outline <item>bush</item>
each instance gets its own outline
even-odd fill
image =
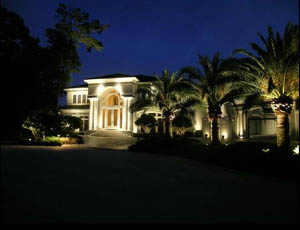
[[[202,130],[197,130],[194,132],[194,136],[197,137],[203,137],[203,133]]]
[[[20,136],[18,136],[22,139],[28,140],[29,139],[33,140],[34,138],[34,136],[31,130],[26,128],[22,128],[20,132]]]
[[[129,147],[129,150],[139,152],[146,152],[159,154],[176,156],[209,163],[214,164],[219,166],[244,172],[250,172],[259,174],[285,178],[299,179],[298,172],[300,158],[289,153],[280,152],[276,146],[277,144],[257,142],[239,142],[227,145],[221,144],[217,145],[205,144],[199,140],[181,137],[177,137],[172,139],[161,137],[152,137],[150,138],[142,139],[138,141],[133,145]]]
[[[193,137],[194,136],[194,132],[188,131],[187,130],[184,134],[185,137]]]
[[[52,136],[48,136],[46,137],[44,138],[46,139],[42,139],[41,142],[50,143],[57,143],[61,144],[61,141],[59,137]]]
[[[153,115],[147,114],[142,114],[135,122],[135,123],[137,126],[141,126],[142,130],[142,132],[149,133],[150,133],[151,129],[156,126],[157,126],[157,122]]]
[[[182,135],[186,132],[188,128],[192,127],[192,124],[191,119],[182,115],[178,115],[180,116],[176,116],[173,121],[173,125],[175,128],[176,134],[178,135]]]
[[[30,115],[26,120],[23,125],[23,127],[32,130],[35,136],[38,137],[42,137],[43,135],[48,136],[58,136],[56,135],[64,136],[71,135],[74,131],[75,129],[80,128],[81,120],[80,118],[72,116],[61,116],[54,112],[35,112]]]

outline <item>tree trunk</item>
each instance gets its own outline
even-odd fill
[[[219,124],[219,117],[213,117],[211,121],[211,143],[214,144],[218,144],[220,143],[219,136],[220,129]]]
[[[166,133],[166,122],[164,118],[163,123],[163,134],[165,137]]]
[[[169,122],[169,135],[172,139],[173,137],[173,127],[171,119]]]
[[[278,113],[276,114],[277,118],[277,147],[283,150],[285,150],[289,151],[290,149],[290,145],[289,126],[289,117],[287,113]]]

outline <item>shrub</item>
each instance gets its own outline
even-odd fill
[[[202,130],[197,130],[194,132],[194,136],[197,137],[203,137],[203,133]]]
[[[142,128],[142,132],[149,133],[150,133],[151,129],[156,126],[157,126],[157,122],[153,115],[147,114],[142,114],[135,122],[136,125],[141,127]]]
[[[45,139],[42,139],[41,142],[52,143],[50,142],[60,143],[61,145],[61,141],[59,137],[52,136],[49,136],[45,137]]]
[[[176,116],[173,121],[173,125],[175,128],[177,136],[178,135],[182,135],[186,132],[188,128],[192,127],[192,124],[191,119],[182,115],[178,115],[180,116]]]
[[[26,128],[22,128],[20,132],[20,136],[18,136],[22,139],[28,140],[29,139],[33,140],[34,138],[34,136],[32,130]]]

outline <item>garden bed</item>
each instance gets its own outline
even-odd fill
[[[172,139],[160,137],[152,137],[140,139],[133,145],[129,147],[129,151],[140,152],[146,152],[156,154],[170,155],[180,157],[192,159],[198,161],[206,162],[230,169],[238,170],[242,172],[248,172],[277,177],[299,179],[298,172],[299,166],[299,155],[295,155],[279,151],[274,143],[259,142],[247,141],[230,144],[222,144],[215,146],[206,143],[199,139],[185,138],[176,138]],[[297,143],[293,143],[292,149],[294,148]]]
[[[39,146],[60,146],[66,144],[80,144],[84,143],[83,139],[81,136],[75,137],[59,137],[52,136],[48,137],[45,137],[45,139],[40,138],[32,139],[31,138],[27,139],[23,139],[18,142],[18,144],[26,145]]]

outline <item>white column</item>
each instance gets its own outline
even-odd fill
[[[243,136],[243,115],[242,111],[238,111],[239,113],[239,136]]]
[[[98,123],[98,101],[97,98],[94,102],[94,117],[93,124],[94,130],[98,130],[97,129],[98,124],[97,126]]]
[[[122,130],[127,130],[126,127],[126,108],[125,107],[121,108],[122,110]],[[125,105],[126,107],[126,100],[124,100]]]
[[[98,107],[97,108],[98,112],[98,116],[96,117],[98,117],[97,121],[98,119],[97,125],[97,129],[100,129],[102,124],[101,121],[102,121],[101,118],[101,108],[102,110],[101,105],[99,98],[98,99]]]
[[[126,98],[125,101],[125,110],[124,119],[126,120],[126,124],[125,129],[127,131],[129,131],[129,127],[128,114],[129,113],[128,108],[129,101],[128,100],[130,99]]]
[[[99,106],[99,126],[97,127],[101,128],[105,128],[103,126],[103,110],[102,112],[103,108],[102,110],[101,106]]]
[[[89,130],[93,130],[93,117],[94,111],[93,113],[94,108],[93,99],[90,99],[90,104],[89,119]]]
[[[117,126],[119,130],[120,127],[120,109],[118,109],[117,112]]]
[[[107,128],[108,122],[108,111],[109,110],[105,109],[105,125],[104,123],[105,127],[103,128]]]
[[[128,117],[128,131],[132,131],[132,113],[130,112],[130,108],[129,110],[132,101],[131,97],[128,101],[128,113],[127,111]]]

